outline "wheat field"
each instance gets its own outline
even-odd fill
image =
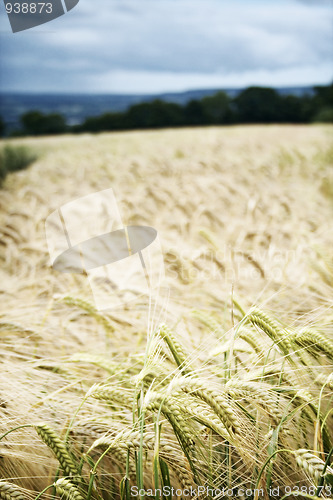
[[[18,139],[9,142],[27,146],[38,153],[38,160],[26,170],[9,175],[0,191],[0,371],[0,499],[68,499],[191,498],[245,498],[330,497],[333,490],[332,448],[333,436],[333,342],[333,127],[318,125],[314,126],[240,126]],[[165,265],[164,312],[143,293],[133,302],[106,312],[97,311],[85,276],[59,273],[50,267],[44,224],[49,214],[68,201],[112,187],[125,225],[149,225],[159,231]]]

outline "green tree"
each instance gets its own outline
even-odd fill
[[[202,101],[195,100],[191,100],[185,105],[184,110],[184,116],[185,124],[190,126],[195,125],[202,125],[207,124],[207,119]]]
[[[333,83],[328,86],[315,86],[314,88],[315,94],[315,98],[314,98],[317,104],[322,107],[333,107]]]
[[[23,127],[23,132],[29,135],[46,135],[59,134],[64,133],[67,129],[65,118],[61,115],[56,113],[44,114],[39,111],[34,110],[26,113],[21,116],[21,123]]]
[[[313,121],[320,122],[333,122],[333,83],[328,86],[318,86],[314,87],[315,95],[313,99],[314,110],[313,115]]]
[[[234,100],[238,121],[241,123],[264,123],[281,122],[282,120],[281,107],[281,98],[277,92],[274,89],[262,87],[249,87],[238,95]]]
[[[310,119],[311,115],[311,111],[308,105],[307,99],[298,97],[293,95],[288,95],[281,98],[280,110],[281,112],[281,121],[285,123],[307,123]]]
[[[205,97],[201,101],[207,124],[227,124],[232,122],[232,113],[230,105],[230,100],[228,96],[225,92],[221,91],[214,95]]]
[[[3,137],[5,133],[5,129],[6,127],[4,122],[2,116],[0,116],[0,137]]]
[[[126,112],[124,118],[127,128],[154,128],[176,126],[181,125],[183,121],[183,117],[182,108],[178,104],[165,102],[161,100],[155,100],[149,103],[142,103],[134,105]]]

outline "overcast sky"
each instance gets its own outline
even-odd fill
[[[333,80],[332,48],[333,44],[333,0],[80,0],[79,4],[67,14],[43,26],[15,34],[11,32],[3,1],[0,5],[0,60],[1,66],[0,89],[9,91],[146,93],[206,88],[241,87],[252,85],[282,86],[328,84]]]

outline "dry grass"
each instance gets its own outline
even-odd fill
[[[333,322],[332,195],[325,187],[333,169],[331,156],[332,126],[256,126],[250,127],[208,128],[19,140],[45,153],[30,169],[7,176],[0,197],[0,333],[1,339],[0,434],[21,425],[50,425],[46,438],[40,439],[34,427],[25,427],[9,434],[0,442],[0,478],[28,491],[31,499],[64,474],[78,470],[81,478],[61,479],[53,489],[66,498],[119,498],[119,488],[127,499],[129,484],[153,485],[165,483],[167,470],[173,485],[205,484],[214,487],[282,485],[317,485],[332,443],[331,387]],[[145,356],[148,301],[142,296],[137,302],[104,314],[95,312],[85,277],[59,274],[49,268],[43,223],[50,212],[69,200],[112,186],[125,224],[147,224],[158,229],[163,245],[167,278],[171,296],[166,317],[167,326],[157,331]],[[262,469],[267,458],[275,452],[274,458]],[[155,438],[162,422],[160,443]],[[53,498],[50,489],[41,498]],[[310,466],[300,467],[308,457]],[[3,486],[6,493],[16,486]]]

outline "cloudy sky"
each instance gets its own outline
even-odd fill
[[[41,27],[13,34],[2,1],[0,7],[0,89],[5,91],[147,93],[205,88],[242,87],[252,85],[282,86],[328,84],[333,80],[332,48],[333,44],[333,0],[80,0],[79,4],[67,14]]]

